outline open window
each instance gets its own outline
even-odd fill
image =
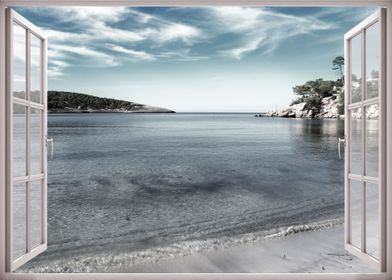
[[[385,10],[381,9],[345,34],[345,55],[346,59],[345,84],[345,132],[346,136],[345,193],[346,229],[345,244],[347,250],[365,261],[377,265],[381,271],[385,271],[386,230],[385,226],[386,204],[385,174],[386,154],[385,150],[386,116],[385,108],[386,100],[385,66],[386,61],[385,52]]]
[[[7,239],[6,258],[7,271],[12,271],[44,251],[47,247],[46,206],[47,173],[46,154],[46,89],[46,38],[40,30],[11,9],[7,9],[7,16],[7,96],[7,124],[8,128],[7,149],[7,186],[6,190],[7,200],[6,208],[7,222]]]
[[[345,246],[349,252],[370,263],[379,267],[380,271],[386,271],[386,120],[386,60],[385,56],[386,48],[386,12],[382,9],[358,25],[345,35],[345,57],[346,61],[345,80],[345,140],[346,144],[345,159],[345,197],[346,225]],[[47,249],[47,144],[51,141],[47,137],[47,77],[46,66],[47,40],[43,32],[12,10],[7,9],[7,47],[6,51],[7,63],[7,133],[6,234],[6,271],[11,272]]]

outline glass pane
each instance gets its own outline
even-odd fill
[[[30,147],[30,153],[31,175],[34,175],[42,173],[42,133],[41,135],[42,129],[42,111],[37,109],[31,108],[30,111],[30,142],[31,140]]]
[[[30,228],[31,244],[31,248],[36,247],[42,243],[42,195],[41,197],[42,191],[42,181],[34,181],[30,183]]]
[[[361,249],[361,214],[362,210],[361,204],[363,184],[362,182],[350,180],[350,210],[351,216],[350,214],[351,220],[351,244]]]
[[[13,173],[14,177],[23,176],[27,175],[26,170],[26,107],[18,104],[13,104],[13,141],[12,143],[13,147],[12,151],[13,155]]]
[[[378,237],[379,239],[379,213],[378,209],[379,205],[378,190],[378,185],[373,183],[366,183],[366,252],[372,256],[378,259],[379,257],[379,252],[378,248],[379,242]]]
[[[362,121],[361,123],[362,115],[362,109],[358,108],[350,111],[350,119],[351,135],[350,139],[351,139],[350,145],[351,149],[350,166],[350,173],[353,174],[362,175]]]
[[[13,210],[13,259],[15,259],[26,253],[26,183],[22,183],[14,185],[13,190],[12,206]]]
[[[359,34],[351,40],[351,95],[351,103],[353,103],[361,101],[362,99],[361,72],[362,57],[361,56],[361,34]]]
[[[366,98],[371,98],[379,96],[379,80],[380,58],[380,47],[381,41],[380,34],[380,25],[377,21],[377,23],[373,25],[366,30]]]
[[[12,49],[13,47],[12,65],[13,69],[12,82],[12,87],[13,95],[22,99],[26,99],[26,30],[19,25],[15,23],[13,25],[13,42]]]
[[[41,40],[32,34],[30,34],[30,49],[31,47],[30,60],[30,100],[34,102],[41,103]]]
[[[366,111],[366,176],[378,177],[379,145],[379,108],[378,104],[374,104],[366,107]]]

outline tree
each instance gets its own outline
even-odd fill
[[[305,104],[305,108],[309,110],[313,110],[315,114],[316,113],[319,113],[321,109],[322,105],[322,98],[319,96],[314,95],[307,98]]]
[[[338,71],[339,74],[342,80],[343,80],[344,75],[343,70],[344,62],[345,64],[344,57],[340,56],[337,56],[332,62],[333,66],[332,70],[337,71]]]
[[[301,96],[304,98],[315,95],[318,95],[322,97],[327,97],[332,95],[334,86],[336,85],[336,81],[330,81],[319,78],[319,79],[308,81],[305,84],[296,86],[293,89],[294,93]]]
[[[301,95],[302,97],[306,97],[312,94],[312,87],[307,83],[303,85],[298,85],[294,87],[293,88],[294,93],[298,95]]]

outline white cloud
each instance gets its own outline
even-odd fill
[[[81,65],[99,67],[111,67],[119,65],[114,57],[102,52],[97,51],[85,46],[71,46],[64,44],[50,44],[50,48],[48,51],[49,60],[48,75],[51,77],[55,77],[57,78],[63,75],[65,68],[69,67],[70,63],[74,65]],[[73,59],[71,58],[79,55],[79,59]],[[84,63],[80,61],[80,57],[84,58]]]
[[[60,24],[68,29],[56,30],[51,27],[41,27],[48,36],[49,44],[48,56],[51,64],[50,73],[55,77],[61,76],[70,63],[80,66],[90,64],[102,67],[110,67],[119,65],[121,61],[111,55],[111,51],[126,54],[128,59],[144,61],[153,61],[157,58],[169,58],[184,61],[198,60],[203,58],[189,54],[189,50],[185,50],[175,54],[170,54],[166,51],[160,51],[159,47],[168,42],[179,40],[190,46],[196,38],[201,37],[202,33],[198,28],[181,23],[177,23],[132,9],[124,7],[62,7],[60,8],[33,8],[29,11],[33,11],[38,15],[47,14],[52,16]],[[144,50],[135,50],[134,47],[140,43],[142,48],[148,44],[154,48],[155,54]],[[128,19],[138,23],[140,25],[125,28]],[[78,60],[72,58],[76,56],[81,56]],[[120,28],[118,22],[123,22]]]
[[[48,75],[52,78],[58,78],[64,75],[64,70],[65,68],[70,66],[68,62],[61,60],[55,59],[51,59],[49,60],[48,71]]]
[[[45,29],[46,32],[51,40],[64,42],[70,40],[95,41],[133,42],[142,41],[148,39],[153,41],[164,42],[178,39],[188,43],[193,39],[201,36],[201,31],[195,27],[180,23],[175,23],[162,19],[158,17],[136,11],[131,9],[125,8],[93,7],[65,7],[67,8],[43,9],[49,11],[58,18],[60,22],[64,22],[71,23],[78,27],[79,32],[68,32]],[[130,15],[134,16],[139,23],[146,24],[150,22],[154,23],[152,27],[140,28],[133,30],[112,27],[111,24],[119,22],[126,19]]]
[[[125,7],[62,7],[60,8],[45,8],[49,12],[53,14],[61,21],[75,22],[81,25],[84,24],[89,25],[89,23],[94,22],[94,23],[99,22],[112,23],[120,21],[122,18],[128,14],[128,9]]]
[[[178,49],[180,50],[172,51],[166,51],[161,53],[156,56],[162,58],[160,59],[165,59],[169,61],[179,61],[186,62],[203,60],[208,59],[208,58],[209,57],[200,55],[192,54],[190,49]]]
[[[65,62],[66,61],[56,60],[51,60],[50,63],[55,66],[64,68],[69,66],[69,63]]]
[[[116,28],[112,28],[107,26],[99,26],[101,27],[96,27],[93,29],[94,33],[95,40],[97,39],[101,41],[108,40],[114,41],[117,42],[135,42],[145,40],[146,38],[138,33],[126,30]]]
[[[67,56],[63,51],[59,51],[61,50],[55,48],[55,44],[53,48],[52,44],[49,44],[48,47],[48,54],[49,60],[56,59],[66,59],[67,57]]]
[[[49,67],[48,70],[48,76],[51,78],[57,79],[62,76],[64,75],[63,68],[59,67]]]
[[[197,10],[200,20],[198,26],[187,23],[169,20],[160,16],[144,13],[138,10],[125,7],[64,7],[60,8],[33,8],[37,15],[48,14],[57,20],[56,24],[67,28],[60,31],[49,28],[43,28],[49,37],[49,58],[53,75],[59,76],[70,64],[80,66],[94,65],[100,67],[113,67],[127,62],[124,58],[134,61],[192,61],[208,59],[207,55],[199,55],[193,50],[193,45],[198,42],[212,42],[221,35],[231,34],[235,40],[227,41],[222,44],[218,41],[212,52],[239,59],[252,52],[259,51],[266,53],[273,53],[287,38],[334,28],[334,24],[328,23],[320,19],[324,15],[316,16],[299,16],[289,15],[265,8],[239,7],[217,7],[201,8]],[[174,42],[179,43],[175,50],[165,47]],[[126,55],[118,58],[113,52]]]
[[[244,45],[240,47],[232,49],[227,51],[224,51],[222,52],[230,55],[237,59],[241,59],[243,55],[247,53],[258,49],[263,40],[263,38],[257,38],[253,40],[251,40]]]
[[[67,42],[74,41],[71,43],[85,42],[113,41],[132,42],[141,41],[145,39],[145,37],[136,32],[115,28],[108,26],[101,22],[91,23],[91,26],[86,26],[79,32],[69,32],[61,31],[50,29],[45,28],[44,30],[48,37],[49,41],[60,42]]]
[[[217,8],[209,8],[214,20],[211,24],[215,24],[218,28],[218,32],[230,32],[238,35],[238,42],[237,46],[227,49],[221,52],[240,60],[246,53],[262,49],[264,53],[271,53],[279,47],[279,45],[289,38],[305,34],[311,34],[314,32],[331,29],[337,27],[333,24],[325,22],[315,17],[307,16],[298,16],[290,15],[263,8],[239,7],[222,7]]]
[[[154,55],[152,55],[144,51],[137,51],[125,48],[120,46],[114,45],[110,48],[114,51],[126,54],[130,56],[130,58],[132,58],[138,60],[143,60],[150,61],[155,60],[155,59]]]
[[[51,48],[57,50],[71,53],[83,56],[87,56],[91,57],[107,59],[111,59],[112,57],[106,54],[89,48],[84,46],[78,46],[60,45],[52,45]]]
[[[194,27],[188,25],[176,23],[172,24],[170,24],[158,30],[155,30],[155,32],[150,33],[152,39],[156,39],[161,42],[163,42],[175,40],[179,39],[185,41],[183,42],[191,43],[192,40],[196,38],[201,37],[201,31],[198,29]]]
[[[82,34],[69,32],[54,30],[46,28],[42,28],[45,33],[47,36],[49,41],[52,42],[63,42],[76,41],[83,40],[83,41],[91,39],[91,35],[87,34]]]
[[[208,9],[213,13],[215,20],[221,27],[225,28],[229,27],[233,31],[239,31],[248,30],[258,25],[259,25],[260,21],[261,9],[257,8],[241,7],[213,7]]]

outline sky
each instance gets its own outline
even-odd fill
[[[15,9],[48,35],[48,89],[78,92],[124,100],[171,109],[180,112],[262,112],[285,106],[295,98],[291,88],[312,79],[320,78],[336,80],[339,76],[332,68],[332,59],[344,55],[344,34],[377,9],[372,7],[362,8],[341,7],[337,8],[279,7],[151,7],[130,8],[126,7],[57,7],[21,8]]]

